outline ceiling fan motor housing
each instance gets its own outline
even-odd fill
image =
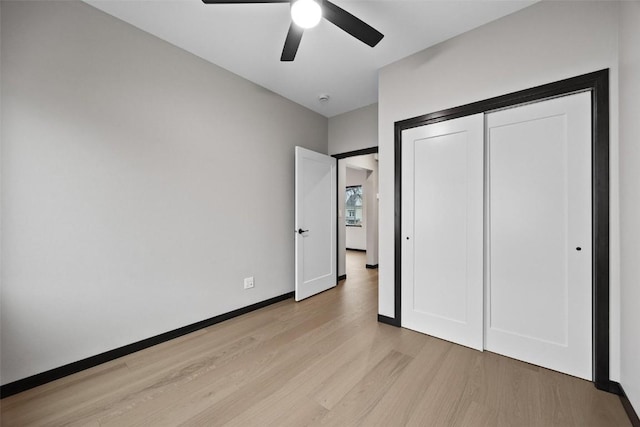
[[[321,7],[322,7],[323,1],[325,0],[311,0],[313,1],[319,5]],[[291,5],[292,5],[300,0],[290,0]]]
[[[312,28],[318,25],[323,16],[322,0],[291,0],[291,13],[292,21],[301,28],[308,29]]]

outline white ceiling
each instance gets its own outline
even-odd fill
[[[334,0],[334,3],[381,31],[385,36],[375,48],[371,48],[324,20],[315,28],[305,32],[294,62],[280,62],[281,51],[290,23],[289,5],[285,3],[267,4],[207,5],[198,0],[84,0],[89,4],[185,50],[258,84],[323,115],[329,117],[377,102],[378,70],[382,67],[428,47],[533,4],[534,0]],[[329,102],[321,103],[317,98],[322,94],[330,95]]]

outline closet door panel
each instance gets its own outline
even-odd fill
[[[402,257],[403,261],[402,326],[480,350],[483,345],[482,315],[483,187],[483,115],[480,114],[413,129],[403,132],[403,161],[402,178],[403,197],[402,216],[403,238]]]
[[[485,346],[488,350],[587,379],[591,379],[591,318],[591,174],[590,93],[582,93],[492,113],[487,115],[487,241],[486,245]]]

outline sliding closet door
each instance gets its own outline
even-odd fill
[[[483,285],[483,113],[407,130],[402,135],[402,326],[411,329],[481,350],[483,345],[483,314],[482,309]]]
[[[591,169],[591,120],[590,93],[581,93],[489,114],[486,118],[488,174],[485,319],[485,349],[589,380],[592,376],[592,304]]]

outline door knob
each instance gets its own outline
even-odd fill
[[[304,230],[300,228],[298,230],[299,235],[300,234],[302,234],[309,231],[310,230]]]

